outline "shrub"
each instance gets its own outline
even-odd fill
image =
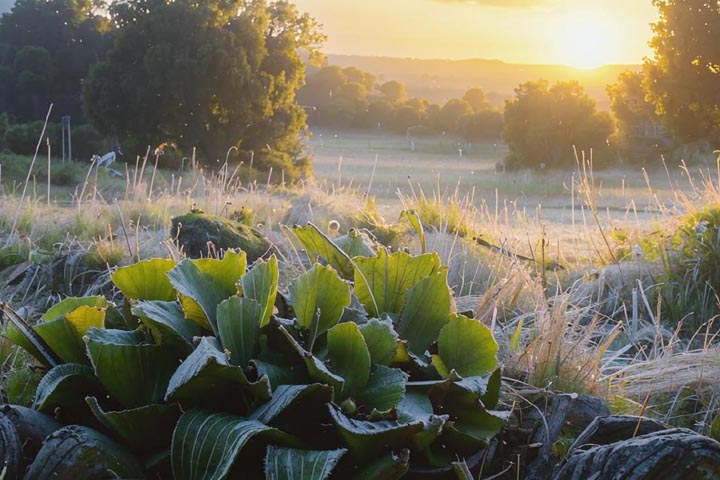
[[[91,125],[87,124],[82,124],[72,128],[72,149],[73,157],[85,161],[90,161],[91,157],[96,154],[101,156],[106,153],[106,149],[103,136]]]
[[[278,473],[298,474],[314,465],[323,465],[323,473],[313,478],[398,477],[415,467],[451,467],[450,462],[477,453],[503,425],[507,414],[491,410],[498,402],[500,379],[496,356],[498,347],[489,329],[478,321],[454,313],[446,273],[436,254],[412,256],[401,251],[390,255],[383,249],[368,257],[351,257],[312,226],[293,229],[311,258],[323,257],[328,265],[317,264],[291,282],[287,294],[278,291],[279,266],[275,257],[257,263],[246,273],[246,254],[230,250],[223,258],[176,261],[158,258],[118,269],[111,278],[125,298],[116,308],[103,297],[68,298],[49,310],[33,329],[16,318],[7,335],[49,368],[35,394],[34,407],[41,412],[56,413],[62,422],[100,429],[105,435],[81,426],[74,440],[85,446],[112,446],[111,458],[102,460],[118,475],[137,475],[137,465],[144,465],[154,477],[184,479],[249,478],[277,478]],[[37,471],[37,462],[54,466],[53,476],[71,467],[76,476],[85,473],[77,462],[56,463],[63,449],[40,452],[28,471]],[[66,427],[54,435],[55,439],[68,435]]]
[[[9,126],[5,132],[5,143],[8,149],[16,154],[33,155],[34,153],[44,125],[44,121],[35,121],[35,122],[24,124],[18,124]],[[44,151],[46,138],[49,138],[52,146],[59,145],[60,142],[59,125],[50,123],[47,127],[45,136],[40,144],[41,151]]]
[[[675,325],[682,321],[685,332],[691,335],[718,314],[718,297],[720,290],[720,207],[711,206],[697,213],[689,215],[685,218],[674,238],[674,252],[665,254],[665,274],[663,280],[662,291],[664,302],[665,318]]]

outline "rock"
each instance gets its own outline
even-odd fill
[[[554,478],[558,480],[571,480],[582,479],[605,480],[617,479],[630,480],[661,479],[665,480],[710,479],[720,478],[720,443],[714,440],[685,429],[668,429],[609,444],[595,446],[585,450],[577,449],[568,457],[558,474]]]
[[[62,428],[62,425],[47,415],[32,409],[17,405],[3,405],[0,409],[0,416],[5,417],[11,421],[15,428],[22,447],[24,457],[29,460],[35,457],[35,456],[40,449],[45,438],[54,432]]]
[[[370,257],[375,256],[377,250],[380,245],[374,241],[370,234],[366,230],[351,228],[347,234],[334,238],[333,242],[351,258],[358,256]]]
[[[565,418],[565,427],[570,431],[576,434],[583,431],[598,417],[605,417],[611,415],[611,410],[607,401],[602,398],[584,394],[578,394],[573,403],[572,402]]]
[[[253,262],[267,253],[271,246],[270,242],[256,230],[239,222],[216,216],[202,213],[190,213],[172,219],[171,235],[189,258],[211,257],[222,251],[235,248],[246,252],[249,262]]]
[[[670,426],[649,418],[626,415],[617,416],[596,417],[576,439],[570,449],[571,451],[583,445],[589,444],[598,445],[605,445],[633,438],[634,437],[662,431],[670,428]]]
[[[136,479],[144,478],[144,473],[137,459],[107,436],[83,426],[71,425],[57,431],[47,437],[37,456],[26,472],[24,479],[49,479],[64,480],[87,479],[110,480],[119,478]]]

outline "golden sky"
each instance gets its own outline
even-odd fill
[[[656,21],[657,13],[650,0],[295,0],[299,10],[309,13],[319,21],[328,37],[325,47],[326,53],[432,58],[492,58],[513,63],[565,64],[583,68],[595,67],[605,64],[636,64],[652,54],[647,44],[651,36],[650,22]]]

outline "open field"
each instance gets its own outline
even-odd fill
[[[598,169],[580,161],[575,169],[504,172],[496,170],[496,165],[508,152],[504,144],[480,143],[468,145],[449,137],[430,137],[415,139],[414,152],[410,139],[400,135],[337,132],[318,130],[310,141],[316,178],[330,189],[353,189],[376,197],[378,211],[392,222],[403,207],[402,198],[425,196],[431,202],[447,205],[456,204],[467,213],[466,220],[482,229],[492,228],[496,240],[508,242],[526,253],[528,241],[533,244],[541,236],[548,235],[558,250],[570,248],[577,254],[597,238],[599,225],[608,230],[634,230],[637,240],[656,226],[686,212],[688,205],[703,198],[700,191],[702,181],[717,174],[715,167],[666,164],[661,157],[653,167],[632,166]]]
[[[548,217],[549,222],[569,223],[572,204],[573,183],[580,180],[581,168],[564,171],[539,171],[498,172],[495,165],[509,152],[503,143],[479,143],[467,144],[450,137],[429,137],[414,139],[415,151],[411,149],[410,140],[400,135],[375,134],[318,130],[310,140],[316,178],[330,185],[351,186],[361,192],[366,192],[391,205],[396,200],[398,191],[408,193],[414,188],[424,191],[426,195],[439,192],[443,196],[453,195],[472,196],[476,206],[485,205],[501,208],[508,203],[527,211],[541,205],[545,211],[554,210],[555,214]],[[687,190],[691,188],[686,172],[677,165],[663,165],[663,160],[658,158],[657,164],[646,169],[638,166],[619,167],[603,170],[594,169],[593,174],[600,197],[599,210],[623,211],[630,209],[648,213],[658,210],[658,203],[664,204],[673,200],[678,190]]]

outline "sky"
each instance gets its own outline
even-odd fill
[[[562,64],[583,68],[591,68],[607,64],[637,64],[652,53],[647,44],[652,35],[650,24],[657,19],[657,12],[650,0],[350,0],[295,0],[298,10],[309,13],[323,25],[323,32],[329,37],[323,50],[327,53],[402,57],[463,59],[476,58],[496,59],[511,63]]]

